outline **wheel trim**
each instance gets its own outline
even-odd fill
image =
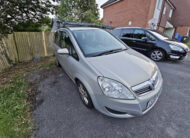
[[[82,99],[87,106],[88,102],[89,104],[87,92],[85,90],[82,84],[79,84],[79,92]]]
[[[157,61],[162,59],[163,57],[163,53],[160,51],[154,51],[151,53],[151,57],[152,59]]]
[[[83,99],[86,105],[87,103],[88,105],[88,99],[85,97],[83,97]]]

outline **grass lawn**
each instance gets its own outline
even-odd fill
[[[22,77],[18,79],[17,78],[14,82],[7,84],[0,89],[0,137],[3,138],[22,138],[29,137],[30,133],[32,129],[31,117],[29,111],[29,106],[26,101],[25,99],[27,98],[27,84]]]
[[[55,59],[53,58],[45,58],[36,62],[32,61],[27,63],[23,63],[15,66],[1,73],[0,74],[0,138],[27,138],[32,136],[33,125],[31,113],[31,103],[26,99],[31,96],[29,96],[28,90],[30,87],[30,85],[26,80],[27,73],[37,70],[42,69],[46,69],[55,66]]]

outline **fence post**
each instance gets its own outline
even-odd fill
[[[42,32],[43,39],[43,43],[45,56],[47,56],[47,47],[46,43],[45,34],[46,33]]]

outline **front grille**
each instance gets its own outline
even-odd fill
[[[135,91],[135,92],[137,95],[141,95],[152,90],[150,86],[143,88]]]
[[[151,79],[145,82],[140,84],[133,87],[132,88],[133,91],[138,95],[142,95],[153,90],[154,90],[158,83],[158,73],[156,72]]]

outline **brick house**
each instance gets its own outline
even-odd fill
[[[109,0],[100,7],[103,8],[104,12],[104,16],[103,21],[105,25],[110,25],[116,27],[136,27],[151,28],[159,31],[164,33],[168,36],[172,38],[176,32],[183,36],[189,35],[190,31],[190,7],[190,0]]]

